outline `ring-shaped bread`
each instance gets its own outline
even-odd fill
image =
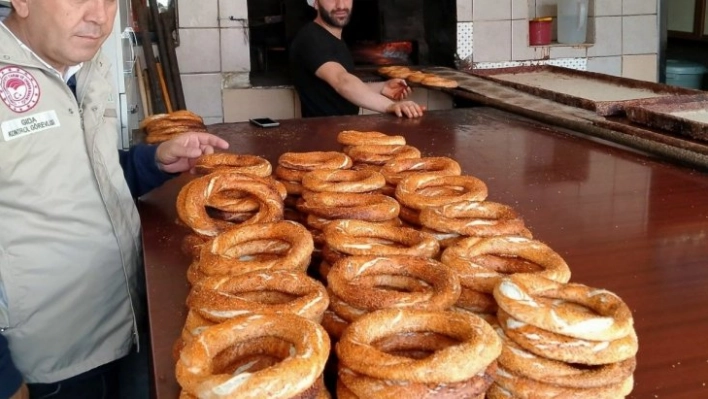
[[[238,317],[207,328],[195,339],[188,343],[182,351],[176,366],[176,376],[181,387],[190,394],[204,398],[242,398],[249,397],[258,398],[289,399],[307,390],[316,384],[322,373],[330,350],[330,342],[324,329],[318,324],[302,317],[289,314],[277,315],[251,315]],[[288,356],[275,365],[253,372],[248,372],[248,365],[228,373],[218,369],[215,362],[219,354],[238,345],[249,345],[249,341],[271,338],[284,341]]]
[[[325,239],[328,247],[345,255],[374,255],[379,256],[400,255],[415,256],[427,258],[435,258],[438,254],[440,248],[436,239],[432,236],[415,229],[358,220],[338,220],[330,222],[324,229]]]
[[[299,271],[279,270],[271,271],[257,271],[235,276],[211,276],[201,280],[193,287],[187,298],[187,306],[205,319],[215,322],[221,322],[237,316],[253,313],[266,314],[272,314],[291,313],[317,322],[321,321],[322,315],[330,303],[325,288],[322,284]],[[261,295],[252,295],[256,293]]]
[[[424,174],[418,174],[409,176],[400,181],[397,185],[395,195],[401,205],[413,209],[420,210],[426,207],[439,206],[451,203],[463,201],[483,201],[486,199],[488,192],[486,184],[478,178],[471,176],[440,176]],[[446,195],[440,195],[439,193],[427,192],[424,190],[438,187],[459,188]]]
[[[561,283],[533,274],[516,274],[504,278],[494,289],[494,296],[500,308],[518,320],[555,333],[592,341],[610,341],[624,338],[634,332],[632,315],[627,305],[615,294],[607,290],[593,288],[577,283]]]
[[[345,330],[336,347],[336,352],[342,365],[357,373],[380,379],[440,384],[466,381],[486,369],[501,353],[501,340],[492,327],[482,319],[476,316],[460,312],[434,312],[403,308],[382,310],[365,315],[354,322]],[[373,345],[377,341],[403,332],[426,333],[436,333],[448,336],[460,343],[435,352],[423,359],[413,359],[384,352]]]

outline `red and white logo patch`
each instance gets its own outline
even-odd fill
[[[23,69],[15,66],[8,66],[0,69],[0,99],[13,111],[17,113],[23,113],[29,111],[38,103],[40,96],[40,89],[37,81],[30,73]]]

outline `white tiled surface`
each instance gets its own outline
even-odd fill
[[[219,10],[219,19],[221,27],[242,27],[246,22],[248,17],[247,0],[218,0]],[[214,2],[214,0],[188,0],[190,1],[199,2],[199,3]],[[186,0],[180,0],[180,8],[182,3],[181,2]],[[229,18],[236,19],[233,21]]]
[[[562,46],[555,46],[550,48],[550,58],[555,59],[587,57],[587,47],[583,46],[576,47]]]
[[[248,39],[245,28],[228,28],[221,30],[221,72],[243,72],[250,71],[250,55]]]
[[[549,60],[544,64],[558,66],[580,70],[587,70],[587,58],[569,58],[567,59],[559,59]]]
[[[548,65],[560,66],[580,70],[587,70],[587,58],[576,58],[574,59],[563,59],[547,60],[525,61],[488,62],[475,63],[475,69],[482,69],[503,68],[523,66]]]
[[[622,7],[622,0],[594,0],[594,7],[590,7],[589,11],[590,15],[599,16],[619,16],[623,14]],[[653,0],[640,0],[643,1],[655,1]]]
[[[208,28],[200,29],[180,29],[180,44],[176,49],[179,64],[181,73],[210,72],[221,72],[221,67],[220,50],[219,29],[215,28]]]
[[[229,72],[223,73],[223,77],[222,88],[225,89],[248,88],[251,87],[250,80],[250,71],[248,72]]]
[[[535,17],[553,16],[557,15],[557,0],[535,0]]]
[[[607,74],[617,76],[622,76],[622,56],[612,56],[610,57],[592,57],[588,58],[587,71]]]
[[[658,38],[657,15],[648,15],[646,16],[631,16],[623,17],[622,38],[622,54],[637,54],[656,53],[658,48]]]
[[[622,76],[625,77],[653,82],[657,82],[658,68],[658,58],[657,54],[647,54],[643,55],[626,55],[622,57]]]
[[[507,20],[511,19],[511,0],[474,0],[473,5],[473,21]]]
[[[180,0],[178,15],[180,28],[215,28],[219,26],[218,15],[218,4],[214,1],[210,1]]]
[[[512,10],[512,19],[529,19],[529,5],[528,7],[529,0],[512,0],[511,4]]]
[[[457,0],[456,4],[457,8],[457,22],[471,22],[473,14],[472,6],[473,0]],[[228,0],[221,0],[224,1],[230,1]]]
[[[458,22],[457,27],[457,49],[458,55],[460,59],[466,59],[473,55],[473,22]]]
[[[287,119],[295,117],[295,105],[294,98],[296,95],[294,88],[252,88],[248,89],[224,89],[223,94],[224,120],[230,122],[246,121],[250,118],[265,117],[270,117],[276,119]]]
[[[592,32],[588,32],[594,36],[594,45],[588,49],[588,57],[622,55],[622,40],[619,39],[622,37],[622,17],[594,17],[594,24],[589,24],[589,27],[592,27]]]
[[[511,59],[511,19],[504,21],[485,21],[475,22],[474,29],[474,36],[475,45],[473,58],[475,62],[483,62],[506,61]]]
[[[186,105],[188,109],[206,118],[223,118],[222,95],[221,91],[222,83],[222,77],[219,72],[214,74],[190,74],[182,75],[182,80],[183,88],[185,93]]]
[[[623,7],[622,11],[624,15],[657,14],[657,2],[654,0],[623,0]]]
[[[206,117],[208,118],[203,118],[204,122],[204,124],[208,126],[208,125],[222,123],[223,121],[223,117]]]

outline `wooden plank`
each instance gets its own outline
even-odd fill
[[[151,18],[157,38],[159,57],[159,61],[163,66],[163,72],[168,95],[170,104],[174,104],[176,103],[174,95],[174,84],[171,76],[170,63],[167,47],[167,41],[172,39],[172,37],[165,37],[164,31],[162,27],[162,21],[158,7],[157,0],[148,0]]]
[[[174,90],[174,100],[172,103],[173,109],[178,110],[182,110],[186,109],[186,104],[183,90],[179,65],[176,53],[174,40],[172,40],[172,32],[176,29],[174,8],[170,8],[169,10],[161,14],[164,36],[167,37],[166,44],[167,55],[169,60],[170,74]]]
[[[166,109],[159,84],[159,78],[157,70],[156,61],[153,50],[151,37],[149,29],[149,17],[147,7],[139,0],[132,0],[133,8],[136,12],[138,17],[138,23],[143,51],[145,59],[149,85],[150,87],[152,111],[156,113],[164,113]]]

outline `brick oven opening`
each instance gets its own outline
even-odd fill
[[[358,68],[365,69],[389,64],[454,66],[456,50],[456,0],[354,0],[352,19],[343,32],[343,38],[350,48]],[[288,59],[287,52],[288,44],[303,25],[315,18],[316,11],[307,5],[306,0],[248,0],[248,22],[252,81],[254,76],[273,75],[287,75]]]

